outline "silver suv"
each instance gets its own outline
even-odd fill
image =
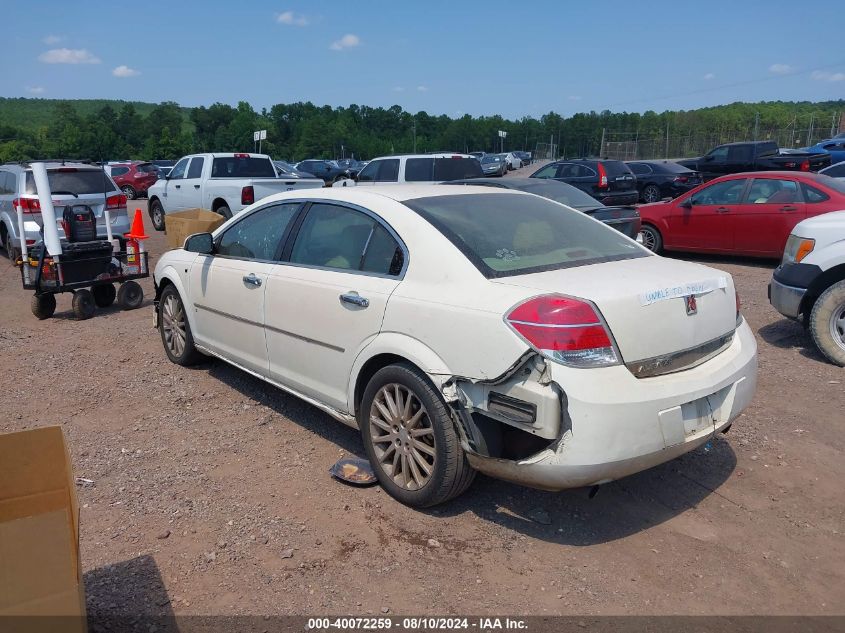
[[[64,237],[61,220],[64,207],[82,204],[89,206],[97,217],[97,236],[103,238],[107,235],[104,212],[107,205],[110,214],[112,235],[121,238],[129,229],[126,197],[108,175],[99,167],[85,163],[59,162],[47,162],[46,166],[57,220],[60,238]],[[7,163],[0,166],[0,242],[7,256],[14,261],[20,251],[20,238],[18,230],[18,207],[22,208],[26,243],[29,247],[41,240],[42,219],[33,176],[29,163]]]

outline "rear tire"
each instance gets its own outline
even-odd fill
[[[661,200],[661,196],[660,189],[656,185],[650,184],[645,187],[642,192],[641,196],[643,203],[652,203],[657,202]]]
[[[640,231],[643,241],[643,246],[656,254],[660,254],[663,249],[663,239],[658,229],[651,225],[647,224],[643,224]]]
[[[227,220],[231,218],[232,214],[228,206],[223,205],[216,208],[215,212],[219,214]]]
[[[83,289],[73,292],[72,308],[77,320],[86,320],[92,317],[95,313],[96,305],[93,293],[87,289]]]
[[[388,366],[376,372],[366,387],[358,413],[358,420],[366,453],[382,487],[392,496],[403,504],[421,508],[440,504],[458,496],[470,486],[475,475],[461,446],[449,408],[424,375],[413,366],[404,363]]]
[[[817,300],[812,310],[809,322],[809,329],[818,348],[831,363],[840,366],[845,366],[845,279],[829,287]]]
[[[120,190],[126,195],[127,199],[132,200],[137,197],[137,192],[132,186],[128,185],[124,185]]]
[[[116,296],[116,290],[113,284],[103,284],[92,287],[92,292],[96,306],[100,308],[105,308],[110,306],[114,303]]]
[[[17,250],[14,245],[14,241],[10,233],[4,229],[2,232],[2,241],[5,252],[10,261],[14,264],[17,258]]]
[[[161,203],[156,197],[150,202],[149,211],[150,217],[154,228],[158,231],[165,231],[165,213]]]
[[[56,300],[55,295],[49,294],[48,295],[34,296],[31,299],[31,310],[34,316],[40,320],[44,320],[52,317],[56,309]]]
[[[173,285],[168,285],[162,292],[158,307],[159,314],[158,318],[160,335],[166,354],[171,362],[183,366],[195,365],[206,357],[196,349],[182,299]]]
[[[122,284],[117,292],[117,301],[120,307],[124,310],[132,310],[141,306],[144,297],[142,287],[136,282],[131,280]]]

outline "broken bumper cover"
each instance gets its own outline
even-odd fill
[[[757,369],[756,342],[748,325],[744,321],[737,330],[731,345],[715,358],[691,370],[650,378],[636,379],[625,366],[585,371],[554,365],[553,379],[566,394],[572,426],[561,439],[546,449],[526,459],[515,461],[489,457],[468,451],[468,461],[478,471],[503,480],[552,491],[606,483],[669,461],[706,443],[717,433],[724,430],[751,403],[756,387]]]

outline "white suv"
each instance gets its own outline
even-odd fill
[[[372,160],[358,175],[357,181],[358,185],[377,185],[422,182],[431,182],[431,183],[480,177],[484,177],[479,160],[473,156],[464,154],[440,153],[436,154],[427,154],[380,157]]]

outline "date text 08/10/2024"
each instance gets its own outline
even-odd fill
[[[344,617],[340,618],[309,618],[306,629],[310,631],[355,630],[389,630],[393,629],[411,631],[460,630],[472,630],[482,632],[505,630],[527,630],[527,623],[521,619],[490,617],[475,618],[453,617],[405,617],[401,618],[381,617]]]

